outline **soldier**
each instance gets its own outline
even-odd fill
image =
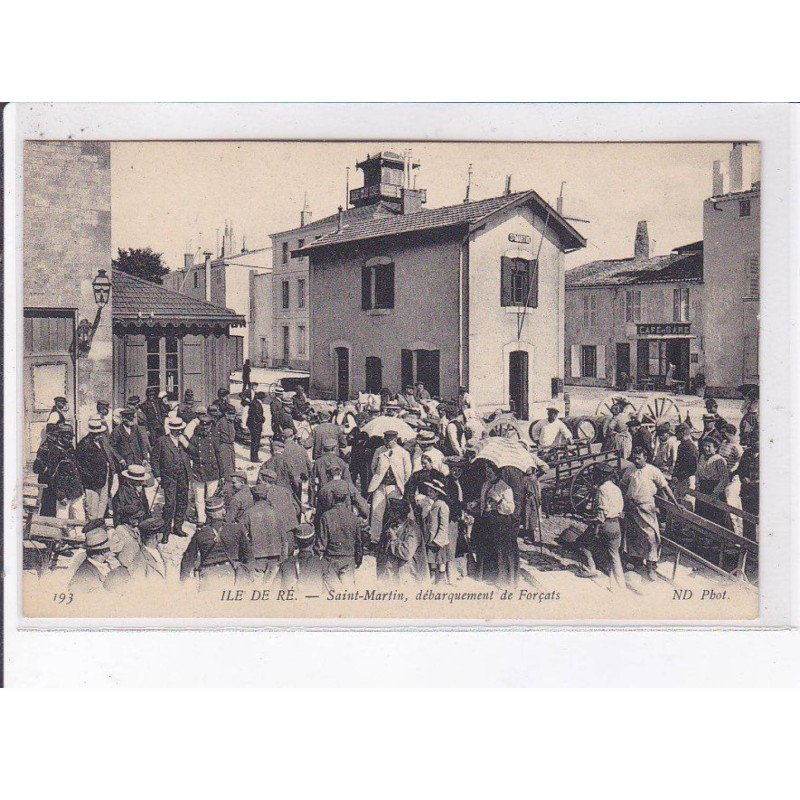
[[[237,414],[235,408],[229,405],[225,412],[224,417],[217,422],[216,431],[220,453],[221,477],[225,482],[232,476],[235,471],[235,453],[234,449],[235,435],[235,422]]]
[[[342,585],[355,586],[355,570],[361,566],[363,556],[362,523],[348,506],[349,492],[339,485],[333,489],[334,507],[323,514],[316,537],[315,550],[324,559],[323,570],[327,585]]]
[[[217,395],[217,399],[215,404],[218,408],[221,415],[224,415],[230,408],[235,410],[229,401],[230,390],[223,388],[219,388]]]
[[[217,438],[213,433],[211,416],[206,414],[199,417],[199,425],[186,445],[186,449],[192,459],[192,488],[194,496],[198,524],[203,525],[206,521],[206,501],[216,494],[222,472],[219,445]]]
[[[258,464],[262,432],[265,419],[263,404],[262,402],[265,397],[264,392],[258,391],[248,407],[247,425],[250,435],[250,461]]]
[[[306,449],[295,440],[295,431],[286,427],[283,431],[284,449],[284,456],[289,473],[292,490],[299,506],[301,504],[303,483],[309,480],[311,472],[311,464]]]
[[[332,439],[334,442],[334,451],[337,456],[341,455],[340,451],[340,447],[345,444],[344,437],[339,426],[331,421],[331,414],[326,410],[319,411],[320,422],[315,428],[313,432],[312,445],[312,458],[315,460],[320,458],[325,450],[324,445],[326,441]]]
[[[185,448],[187,443],[181,432],[187,427],[183,419],[177,418],[168,420],[169,435],[159,438],[153,454],[153,471],[155,476],[161,480],[161,485],[164,492],[164,505],[163,509],[164,525],[161,543],[166,544],[171,533],[178,536],[185,536],[182,527],[185,520],[188,504],[190,481],[192,474],[192,462]]]
[[[46,487],[43,491],[41,505],[41,515],[55,517],[56,509],[55,489],[49,488],[53,478],[52,471],[58,462],[53,460],[53,455],[58,449],[58,436],[57,429],[44,431],[44,439],[38,448],[36,456],[31,469],[38,477],[38,483]]]
[[[151,446],[164,434],[164,423],[165,413],[163,404],[160,398],[158,387],[150,387],[146,388],[146,398],[145,402],[141,404],[140,409],[145,421],[145,425]]]
[[[280,567],[281,588],[285,590],[294,589],[300,593],[311,593],[320,595],[324,587],[323,564],[321,560],[314,552],[315,531],[311,525],[304,523],[294,530],[295,543],[297,547],[297,552],[282,563]]]
[[[208,588],[207,584],[221,582],[234,583],[249,579],[252,562],[252,549],[244,530],[239,524],[224,522],[225,511],[222,497],[213,497],[207,502],[208,522],[198,526],[182,558],[180,568],[180,580],[186,580],[196,572],[199,578],[201,589]]]
[[[254,502],[252,492],[248,484],[248,480],[247,473],[243,471],[235,471],[231,477],[231,492],[229,501],[226,506],[226,514],[225,519],[227,523],[240,522],[242,516],[246,510],[252,506]]]
[[[112,426],[112,422],[110,410],[110,403],[103,400],[96,400],[96,406],[97,414],[102,420],[106,426],[108,432],[110,433]]]
[[[300,510],[290,489],[277,483],[277,474],[272,468],[267,467],[259,473],[260,491],[264,499],[272,505],[277,515],[277,524],[281,534],[286,535],[298,525],[300,520]]]
[[[58,396],[54,398],[54,404],[46,422],[45,431],[56,431],[59,425],[63,424],[67,421],[66,412],[68,409],[68,404],[66,398],[62,396]]]
[[[143,489],[147,478],[145,467],[133,464],[120,474],[119,487],[112,500],[113,517],[115,526],[123,524],[136,525],[149,514],[149,505]]]
[[[282,532],[274,506],[268,500],[270,486],[260,482],[253,487],[254,505],[245,511],[242,517],[241,525],[245,532],[251,547],[254,579],[270,587],[279,575],[280,564],[289,556],[289,544],[286,534]]]
[[[350,481],[350,474],[346,463],[336,454],[337,440],[333,438],[329,438],[323,441],[323,453],[315,460],[312,468],[310,484],[310,501],[312,505],[317,494],[332,478],[332,471],[333,467],[339,467],[338,474]]]
[[[271,413],[271,422],[273,433],[273,439],[284,441],[284,431],[288,429],[294,434],[296,430],[293,419],[290,412],[291,404],[273,400],[270,405]]]
[[[49,451],[49,463],[47,469],[48,489],[51,495],[46,499],[43,492],[42,505],[43,513],[46,505],[50,510],[54,505],[54,516],[65,519],[86,520],[85,509],[82,501],[84,492],[77,465],[73,444],[74,434],[72,426],[63,422],[57,427],[56,434],[55,447]]]
[[[196,416],[194,394],[193,389],[186,389],[184,393],[184,398],[182,403],[178,406],[177,415],[188,425]]]
[[[112,448],[106,436],[107,428],[100,416],[89,418],[88,425],[89,433],[79,441],[76,450],[76,462],[85,493],[85,510],[87,519],[105,519],[112,480],[119,466],[119,458]]]

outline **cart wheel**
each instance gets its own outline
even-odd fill
[[[496,421],[490,428],[489,435],[502,437],[512,439],[521,439],[520,433],[515,423],[507,418]]]
[[[682,422],[680,409],[676,402],[672,399],[668,397],[659,396],[648,399],[638,410],[637,415],[644,425],[650,427],[654,427],[662,422],[669,422],[674,426]]]
[[[570,488],[569,496],[571,507],[574,513],[581,515],[587,513],[593,500],[594,494],[596,488],[597,472],[597,463],[592,463],[586,465],[580,469],[573,479]]]
[[[595,416],[604,416],[609,417],[613,416],[612,411],[612,407],[616,398],[623,397],[619,394],[613,394],[603,398],[598,405],[595,411]],[[635,406],[629,401],[626,400],[626,408],[630,408],[632,414],[635,412]]]

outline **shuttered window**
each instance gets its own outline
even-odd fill
[[[525,306],[533,308],[538,307],[538,262],[533,259],[501,257],[501,307]]]
[[[393,309],[395,305],[395,267],[394,263],[388,263],[362,267],[361,279],[362,297],[362,309]]]
[[[289,309],[290,303],[290,298],[289,281],[285,280],[282,283],[282,309]]]
[[[570,370],[571,377],[581,377],[581,359],[580,361],[581,352],[580,345],[571,345],[570,352],[571,359]]]
[[[583,316],[584,326],[595,326],[597,322],[597,316],[596,295],[591,294],[583,296]]]
[[[689,322],[689,288],[675,288],[673,291],[673,322]]]
[[[627,323],[637,323],[641,322],[641,290],[627,290],[625,297],[625,318]]]
[[[588,378],[597,378],[597,350],[595,345],[583,345],[581,348],[581,377]]]
[[[760,298],[760,260],[758,252],[749,256],[748,263],[748,278],[749,298]]]

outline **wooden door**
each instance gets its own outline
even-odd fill
[[[368,393],[376,394],[380,393],[382,386],[382,363],[380,358],[372,356],[366,358],[365,369],[365,378],[366,376],[365,388]]]
[[[345,400],[349,399],[350,392],[349,379],[349,350],[345,347],[337,347],[335,350],[336,364],[337,400]]]
[[[629,380],[631,377],[630,351],[630,343],[616,343],[616,357],[615,380],[617,386],[621,386],[624,382],[626,375]]]
[[[423,383],[425,387],[432,397],[436,397],[440,396],[440,350],[416,350],[416,376],[415,383],[419,382]]]
[[[516,414],[518,419],[527,420],[529,416],[528,355],[527,351],[514,351],[509,354],[509,399],[512,411]]]

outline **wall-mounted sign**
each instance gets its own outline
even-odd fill
[[[508,240],[511,242],[525,244],[531,244],[531,237],[528,235],[522,234],[508,233]]]
[[[658,324],[637,324],[637,336],[643,336],[690,335],[690,323],[662,323]]]

